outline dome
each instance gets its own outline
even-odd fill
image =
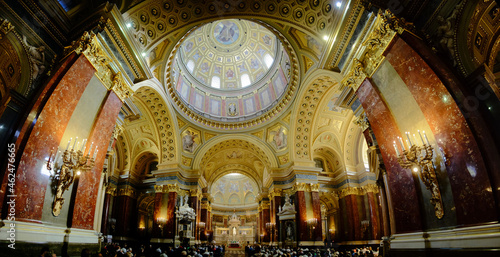
[[[213,183],[211,190],[211,194],[214,198],[213,202],[214,206],[227,206],[225,207],[241,206],[239,207],[246,206],[255,205],[256,192],[259,192],[259,189],[257,185],[254,180],[245,175],[236,173],[231,173],[223,176]]]
[[[235,19],[226,19],[209,23],[192,30],[182,41],[177,50],[170,69],[171,93],[177,99],[182,101],[175,101],[181,109],[186,109],[212,121],[221,122],[239,122],[254,119],[267,113],[281,101],[288,90],[291,80],[291,67],[290,58],[282,43],[274,33],[265,27],[252,21]]]

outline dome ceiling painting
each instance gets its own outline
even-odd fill
[[[291,87],[296,78],[293,76],[291,59],[282,42],[273,32],[262,25],[248,20],[232,19],[225,19],[211,22],[194,29],[183,38],[178,46],[173,52],[175,56],[167,73],[168,80],[167,89],[176,104],[176,108],[189,117],[213,128],[227,128],[230,123],[229,129],[250,127],[269,119],[287,107],[296,87]]]

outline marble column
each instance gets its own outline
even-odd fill
[[[297,191],[295,194],[295,207],[297,212],[296,214],[297,238],[299,242],[302,241],[310,241],[310,237],[307,225],[307,213],[306,204],[305,193],[302,189],[301,191]]]
[[[53,76],[48,82],[40,97],[36,101],[31,112],[35,116],[33,120],[28,120],[23,129],[16,145],[20,150],[16,153],[16,158],[20,159],[16,173],[16,181],[14,189],[16,196],[16,221],[23,221],[37,222],[41,220],[45,194],[49,180],[48,176],[40,172],[46,165],[46,160],[49,156],[52,149],[58,147],[73,112],[86,87],[96,71],[85,56],[73,53],[63,61]]]
[[[435,140],[431,140],[431,145],[436,147],[435,151],[441,151],[446,158],[445,163],[453,196],[458,224],[474,224],[497,221],[497,213],[488,173],[480,150],[471,130],[453,97],[438,76],[420,55],[401,37],[396,37],[390,48],[386,50],[386,59],[394,68],[408,88],[421,110],[434,135]]]
[[[200,241],[205,242],[207,241],[206,231],[208,230],[208,215],[209,217],[208,210],[208,203],[206,202],[202,202],[201,205],[200,219],[200,223],[205,223],[205,227],[203,229],[199,228],[201,229],[200,234]]]
[[[137,222],[137,201],[136,194],[134,190],[129,188],[118,189],[117,197],[115,197],[114,208],[113,213],[116,218],[115,236],[122,237],[134,237],[136,232]]]
[[[380,199],[380,211],[382,226],[382,237],[386,237],[390,236],[390,228],[389,219],[388,206],[386,197],[387,197],[385,188],[385,184],[382,179],[381,181],[378,187],[379,187]],[[382,176],[386,176],[386,173],[384,169],[383,171],[381,171]]]
[[[321,204],[319,194],[319,184],[317,184],[311,186],[311,198],[313,210],[313,218],[317,219],[318,222],[314,229],[313,233],[313,238],[311,238],[311,240],[316,241],[322,241],[322,225],[321,208]]]
[[[108,222],[110,215],[111,200],[116,194],[116,189],[117,188],[108,186],[105,192],[105,196],[103,208],[103,212],[101,226],[101,233],[103,233],[103,235],[108,235],[109,230],[108,229]]]
[[[165,236],[160,232],[162,231],[161,226],[164,226],[164,224],[160,224],[158,223],[158,219],[166,218],[167,217],[162,217],[161,212],[163,200],[164,193],[163,192],[163,186],[155,186],[155,190],[154,211],[154,215],[152,231],[152,237],[155,238],[162,238]]]
[[[166,223],[164,227],[165,233],[165,237],[168,239],[175,240],[175,236],[177,231],[176,224],[176,216],[175,212],[176,206],[177,201],[178,191],[169,191],[168,194],[167,215],[167,219]]]
[[[271,237],[272,229],[266,227],[266,223],[270,223],[270,213],[269,204],[268,202],[263,204],[262,213],[262,222],[264,226],[264,231],[265,231],[263,239],[263,242],[268,243],[270,242]]]
[[[373,84],[370,79],[365,79],[356,92],[365,112],[380,149],[385,166],[387,170],[388,178],[388,187],[392,202],[390,204],[399,208],[393,208],[394,214],[394,223],[397,233],[413,232],[422,230],[422,223],[418,197],[413,176],[410,170],[402,168],[398,162],[396,153],[393,144],[397,137],[402,135],[390,111],[377,88]]]
[[[379,215],[376,192],[372,191],[367,191],[368,205],[369,211],[370,217],[369,215],[370,221],[371,231],[370,231],[368,239],[374,240],[378,240],[382,237],[379,233],[380,229],[379,219],[380,221]]]
[[[201,216],[201,207],[200,203],[199,190],[197,189],[193,189],[189,191],[190,196],[189,199],[190,205],[194,210],[196,214],[196,218],[193,225],[193,231],[195,239],[196,240],[200,240],[200,233],[199,224]]]
[[[91,170],[82,173],[79,180],[78,189],[75,201],[72,226],[75,228],[88,229],[92,229],[93,227],[96,203],[99,184],[107,150],[118,115],[122,105],[121,101],[113,91],[109,91],[96,118],[94,125],[87,142],[87,149],[89,149],[92,141],[94,145],[93,149],[97,149],[97,155],[92,154],[96,151],[86,152],[91,156],[96,156],[94,166]]]

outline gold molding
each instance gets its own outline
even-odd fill
[[[128,196],[135,199],[137,198],[137,193],[134,189],[127,187],[128,188],[123,188],[118,190],[118,196]]]
[[[162,193],[163,191],[163,185],[154,185],[155,191],[155,193]]]
[[[71,45],[64,48],[64,52],[65,56],[69,55],[72,51],[78,54],[84,54],[85,56],[96,70],[95,74],[107,89],[114,91],[122,102],[133,94],[133,92],[126,82],[125,78],[121,72],[118,72],[114,74],[109,66],[113,61],[106,53],[101,46],[97,37],[93,32],[85,31],[81,37],[77,40],[72,42]]]
[[[397,18],[393,13],[388,10],[384,11],[380,10],[372,30],[367,39],[362,44],[360,59],[354,58],[352,65],[341,82],[342,87],[352,87],[355,92],[364,80],[371,77],[385,58],[383,54],[390,43],[397,34],[401,34],[405,31],[413,31],[413,24],[407,22],[403,19]]]
[[[310,191],[313,192],[319,192],[319,190],[320,184],[312,184],[311,182],[310,187]]]
[[[200,189],[198,188],[194,188],[196,189],[192,189],[189,191],[190,195],[190,196],[195,197],[197,197],[200,201],[202,197],[202,193]]]
[[[271,190],[268,195],[269,195],[269,198],[272,199],[277,196],[281,196],[282,192],[282,189],[278,188],[275,188],[271,189]]]
[[[105,193],[110,195],[112,196],[116,196],[117,192],[117,188],[115,187],[109,187],[109,185],[106,189],[106,192]]]
[[[14,27],[11,22],[6,19],[1,19],[0,17],[0,32],[1,32],[5,35],[6,35],[11,31],[15,28]],[[0,33],[0,39],[2,39],[2,35]]]

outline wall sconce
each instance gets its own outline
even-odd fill
[[[271,230],[274,229],[276,224],[275,223],[267,222],[265,225],[267,229]]]
[[[62,197],[65,191],[68,190],[74,181],[75,177],[88,170],[92,169],[95,163],[95,158],[98,151],[96,146],[92,158],[89,157],[93,146],[93,141],[87,154],[88,155],[84,155],[86,146],[85,145],[87,141],[85,138],[82,142],[82,147],[78,149],[79,146],[78,137],[76,137],[71,149],[69,149],[72,139],[69,140],[64,153],[60,157],[60,150],[55,153],[53,148],[51,152],[47,164],[47,169],[50,173],[51,180],[56,186],[56,193],[54,199],[52,212],[54,216],[58,216],[64,203],[64,198]],[[75,144],[77,149],[75,151]]]
[[[410,168],[412,171],[417,173],[427,188],[431,193],[431,197],[430,202],[433,204],[436,217],[439,219],[443,218],[444,212],[443,205],[440,191],[432,159],[433,157],[433,148],[430,144],[424,130],[423,132],[423,137],[419,130],[418,132],[423,146],[417,146],[417,140],[415,134],[413,134],[414,141],[411,140],[409,132],[405,132],[407,138],[406,142],[409,146],[409,150],[406,149],[402,139],[398,137],[398,142],[402,150],[401,155],[395,141],[394,142],[394,147],[398,156],[398,161],[403,169]],[[426,144],[424,141],[425,137]]]
[[[361,231],[363,235],[364,235],[367,230],[369,226],[370,222],[369,220],[362,220],[361,223]]]
[[[205,228],[206,224],[205,222],[199,222],[198,225],[199,228],[201,229]]]

